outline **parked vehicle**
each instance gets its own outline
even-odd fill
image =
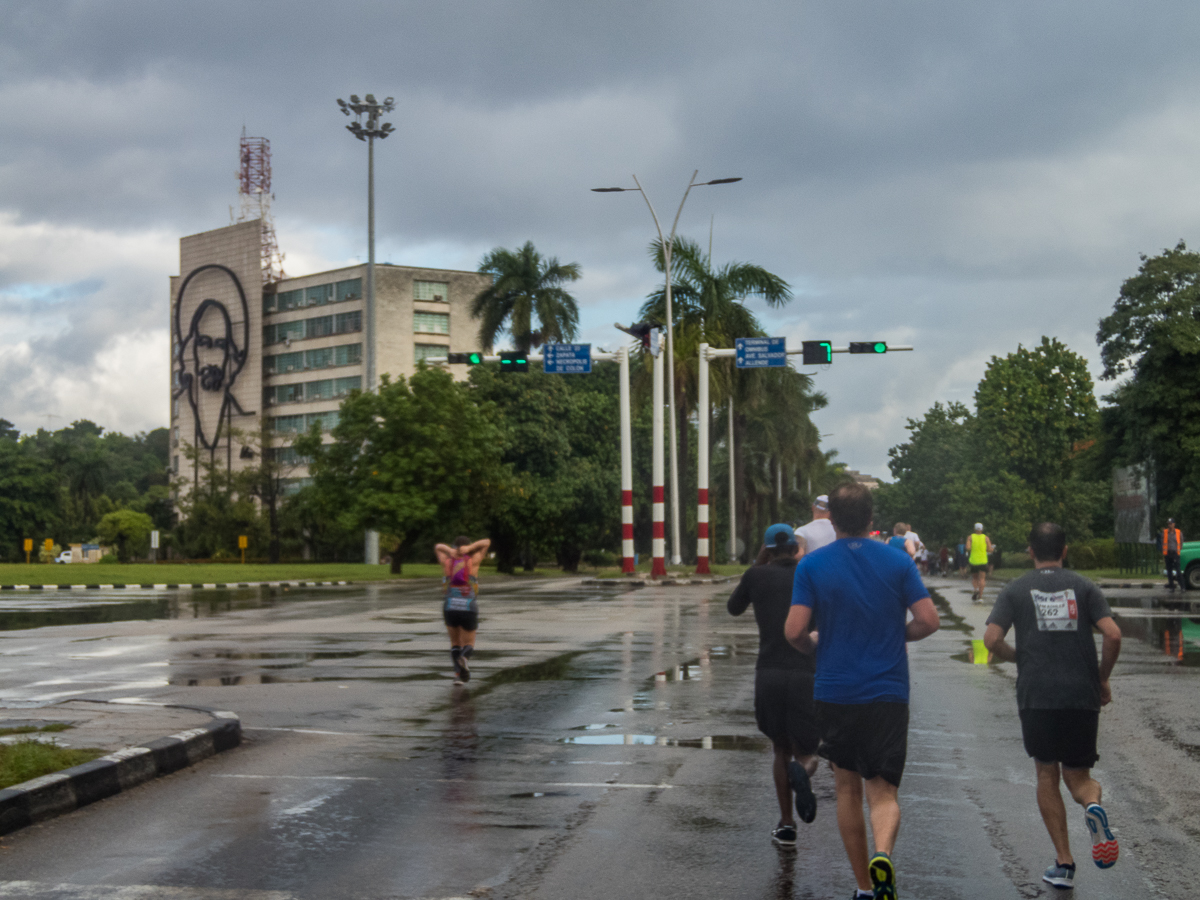
[[[72,551],[68,549],[61,552],[55,557],[54,562],[58,564],[68,564],[72,562],[73,558]]]
[[[1183,579],[1183,583],[1186,589],[1200,590],[1200,541],[1184,541],[1181,547],[1179,564]]]

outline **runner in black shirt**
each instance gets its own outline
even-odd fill
[[[781,816],[771,838],[782,847],[795,847],[796,829],[792,813],[793,795],[797,814],[806,823],[814,821],[817,803],[809,782],[817,767],[816,749],[819,741],[813,699],[814,657],[797,651],[784,637],[784,624],[791,607],[793,580],[799,549],[791,526],[779,523],[767,529],[764,546],[754,566],[745,572],[726,605],[731,615],[740,615],[752,604],[760,635],[755,684],[755,713],[758,727],[774,744],[773,774]]]

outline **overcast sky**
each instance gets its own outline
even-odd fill
[[[880,358],[840,356],[815,378],[831,403],[816,419],[827,441],[852,468],[887,476],[887,451],[934,401],[969,400],[989,358],[1052,334],[1096,364],[1095,327],[1140,259],[1180,240],[1200,241],[1200,5],[1187,2],[797,2],[485,2],[199,3],[0,1],[0,414],[26,431],[82,418],[128,433],[168,423],[168,276],[178,273],[178,237],[229,224],[241,128],[272,140],[276,226],[290,276],[365,260],[366,147],[351,137],[334,101],[353,93],[395,97],[395,134],[376,148],[378,260],[472,270],[488,249],[533,241],[541,252],[579,263],[583,339],[612,348],[614,319],[629,321],[658,278],[645,252],[654,227],[640,196],[590,193],[592,186],[631,186],[636,172],[663,217],[672,216],[694,168],[703,179],[741,175],[743,183],[693,190],[679,232],[706,243],[712,221],[714,258],[760,263],[790,281],[796,297],[783,312],[760,311],[771,332],[789,339],[883,339],[917,349]]]

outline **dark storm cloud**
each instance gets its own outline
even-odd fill
[[[54,248],[99,242],[121,258],[92,264],[103,285],[54,338],[26,323],[43,356],[86,367],[127,328],[161,329],[166,275],[175,269],[164,241],[226,223],[235,195],[236,140],[241,127],[272,139],[278,229],[291,258],[330,265],[362,252],[366,150],[345,131],[334,98],[369,92],[397,98],[396,135],[377,147],[380,257],[415,262],[414,253],[435,254],[434,264],[472,267],[486,248],[534,240],[542,250],[585,267],[579,291],[589,336],[608,342],[614,301],[627,319],[656,280],[644,254],[653,230],[638,196],[590,194],[588,187],[628,184],[636,171],[668,220],[694,167],[705,177],[741,175],[742,184],[693,192],[680,231],[704,241],[713,215],[716,258],[759,262],[794,282],[798,300],[768,321],[791,338],[902,335],[938,354],[875,361],[871,370],[846,364],[822,376],[836,411],[858,444],[842,454],[879,469],[903,422],[940,398],[968,399],[987,357],[1049,333],[1075,336],[1074,349],[1094,356],[1090,335],[1140,251],[1154,252],[1200,225],[1184,197],[1200,188],[1186,163],[1200,149],[1197,38],[1200,9],[1193,4],[909,2],[572,4],[529,2],[291,4],[287,3],[33,2],[4,4],[0,44],[0,212],[17,235],[47,228]],[[68,283],[90,277],[85,264],[65,278],[37,243],[14,264],[0,256],[0,290],[15,283]],[[132,248],[152,245],[139,269]],[[157,399],[145,416],[162,416]]]

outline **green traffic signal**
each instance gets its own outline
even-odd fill
[[[882,354],[888,351],[887,343],[882,341],[874,341],[870,342],[852,342],[848,345],[850,354],[863,354],[867,353]]]
[[[508,351],[500,353],[500,363],[501,367],[500,371],[503,373],[528,372],[528,359],[525,353]]]
[[[482,354],[477,352],[472,352],[468,354],[468,365],[478,365],[482,363],[483,359]]]
[[[803,341],[802,346],[802,360],[804,365],[824,365],[831,364],[833,351],[832,342],[828,341]]]

